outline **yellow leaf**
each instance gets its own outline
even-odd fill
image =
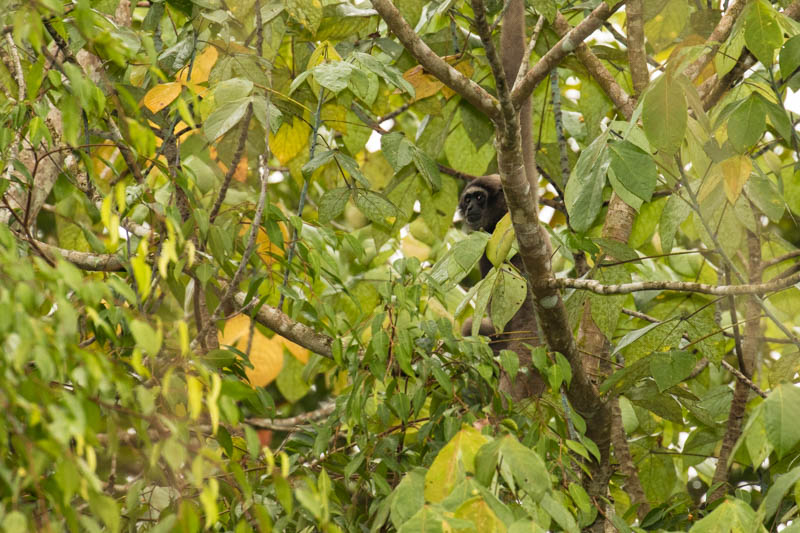
[[[290,354],[303,364],[307,364],[310,352],[309,350],[283,337],[276,335],[272,340],[281,344],[288,350]]]
[[[113,167],[114,163],[121,154],[114,143],[109,142],[92,150],[92,164],[95,175],[102,181],[109,181],[114,178]]]
[[[731,204],[735,204],[741,192],[743,187],[749,178],[752,170],[752,161],[749,156],[741,155],[737,155],[722,162],[721,166],[724,179],[724,186],[727,199]]]
[[[187,379],[187,384],[188,398],[190,417],[193,420],[197,420],[202,409],[203,387],[199,379],[193,376],[189,376]]]
[[[307,147],[311,130],[309,124],[299,118],[293,118],[291,123],[287,122],[283,123],[276,134],[269,133],[269,140],[270,148],[281,165],[285,165],[302,152]]]
[[[329,41],[322,41],[315,49],[309,58],[306,69],[308,70],[324,62],[331,61],[341,61],[342,59],[340,55]]]
[[[210,71],[217,60],[219,55],[216,47],[212,45],[208,45],[200,54],[195,57],[191,72],[191,81],[195,83],[203,83],[208,81]],[[182,82],[188,81],[189,67],[187,66],[179,71],[176,79]]]
[[[146,93],[143,99],[143,103],[151,112],[156,113],[167,106],[178,97],[182,89],[181,83],[175,82],[169,82],[155,86]]]
[[[486,247],[486,257],[491,261],[494,266],[499,267],[505,260],[516,238],[514,229],[511,220],[510,213],[506,213],[497,224],[493,233]]]

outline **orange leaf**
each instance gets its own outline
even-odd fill
[[[143,99],[143,103],[151,112],[156,113],[166,107],[178,97],[182,89],[182,85],[177,82],[169,82],[155,86],[146,93]]]
[[[283,361],[283,345],[264,336],[258,329],[254,328],[249,358],[253,368],[246,368],[245,372],[250,382],[253,387],[263,387],[274,381],[282,369]],[[245,315],[237,315],[226,322],[224,333],[219,334],[220,345],[230,345],[245,353],[247,349],[250,326],[250,318]],[[280,339],[277,335],[274,339]]]
[[[455,93],[432,75],[425,72],[421,66],[416,66],[406,71],[403,75],[404,79],[414,87],[415,91],[416,99],[420,100],[433,95],[441,91],[448,99]],[[457,70],[469,78],[472,74],[474,70],[467,60],[456,62],[460,56],[447,56],[442,58],[453,66]]]

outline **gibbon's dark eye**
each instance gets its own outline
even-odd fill
[[[482,193],[476,193],[475,196],[475,200],[479,202],[479,203],[483,203],[484,201],[484,194]]]

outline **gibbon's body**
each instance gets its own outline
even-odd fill
[[[513,382],[504,373],[501,377],[500,389],[510,394],[514,401],[539,398],[544,390],[544,381],[533,367],[529,349],[524,344],[535,346],[540,344],[537,323],[533,308],[532,290],[528,287],[527,296],[519,310],[505,326],[505,333],[495,334],[494,326],[488,318],[482,319],[479,334],[492,337],[492,350],[497,353],[504,349],[515,351],[519,358],[521,369],[525,368],[529,372],[517,374]],[[471,181],[463,190],[459,203],[459,210],[469,230],[493,232],[498,222],[508,211],[499,175],[486,175]],[[479,263],[482,279],[491,270],[492,264],[484,253]],[[462,335],[471,335],[473,319],[467,319],[462,327]],[[521,259],[518,254],[511,259],[512,265],[525,274]]]

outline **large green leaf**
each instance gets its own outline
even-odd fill
[[[602,193],[605,182],[607,169],[610,163],[610,159],[606,145],[607,133],[598,137],[587,149],[583,150],[571,174],[565,190],[565,197],[566,207],[570,217],[570,224],[575,231],[584,232],[590,228],[602,206],[603,197]]]
[[[627,189],[645,202],[650,201],[658,179],[658,173],[656,165],[651,155],[645,152],[640,148],[628,141],[617,141],[609,144],[610,164],[617,178]]]
[[[761,137],[765,131],[766,123],[766,107],[761,97],[754,93],[749,96],[744,102],[740,104],[730,116],[727,122],[729,139],[734,147],[740,152],[744,152],[754,145]]]
[[[668,75],[659,77],[644,98],[642,117],[645,134],[652,145],[659,150],[673,155],[680,147],[686,131],[688,108],[686,98],[679,84]]]
[[[764,402],[765,425],[768,439],[774,447],[779,459],[794,449],[800,440],[800,425],[795,425],[797,415],[800,411],[800,389],[790,384],[780,384],[772,391]]]
[[[745,39],[747,47],[762,64],[771,66],[773,62],[774,52],[783,42],[783,33],[776,19],[776,14],[771,5],[762,0],[757,0],[747,5],[744,15],[745,25]]]

